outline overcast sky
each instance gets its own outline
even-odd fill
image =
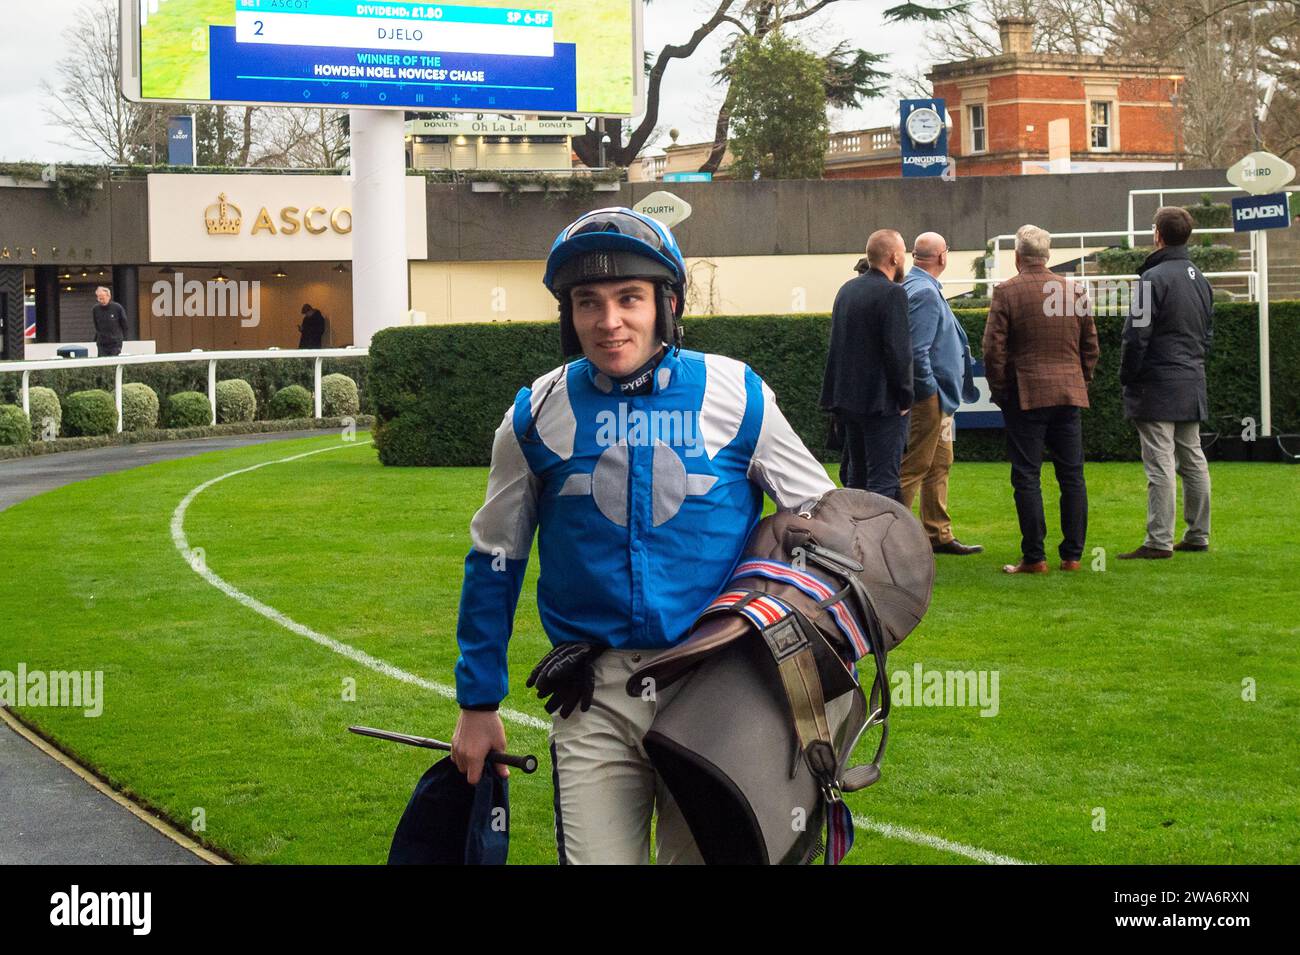
[[[45,98],[41,91],[41,79],[54,81],[56,61],[76,51],[62,35],[73,23],[83,0],[39,0],[40,16],[7,16],[6,32],[0,39],[0,160],[72,161],[94,159],[92,154],[68,142],[67,134],[46,124]],[[829,46],[842,38],[866,50],[888,54],[890,69],[913,72],[922,62],[923,25],[883,25],[879,13],[897,0],[839,0],[810,20],[807,39],[815,46]],[[723,34],[720,30],[689,59],[673,61],[666,74],[659,118],[664,130],[676,125],[683,143],[710,140],[720,97],[709,74],[716,67]],[[683,43],[716,6],[716,0],[654,0],[646,6],[646,47],[655,52],[666,43]],[[896,108],[891,99],[870,102],[865,109],[833,115],[832,129],[849,129],[889,124]]]

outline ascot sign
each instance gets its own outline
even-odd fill
[[[349,176],[153,174],[148,177],[149,238],[150,260],[164,263],[262,261],[349,261],[352,257],[352,180]],[[408,177],[404,185],[406,196],[406,246],[408,259],[424,259],[427,255],[426,205],[423,177]]]

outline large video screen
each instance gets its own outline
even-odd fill
[[[338,107],[362,106],[460,111],[614,115],[638,113],[640,0],[544,0],[532,7],[499,0],[462,0],[454,4],[336,0],[124,0],[124,28],[136,39],[136,57],[124,72],[124,91],[130,99],[193,102],[208,101]]]

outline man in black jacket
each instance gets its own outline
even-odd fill
[[[845,436],[840,483],[900,500],[900,464],[907,442],[907,420],[913,397],[911,344],[907,296],[902,286],[907,248],[900,234],[892,230],[878,230],[870,235],[865,253],[869,268],[840,289],[833,307],[830,345],[820,406],[836,416]]]
[[[115,356],[119,355],[128,330],[127,318],[123,307],[118,303],[111,300],[111,290],[100,285],[95,292],[97,304],[92,307],[92,318],[98,356]]]
[[[1126,416],[1136,422],[1148,484],[1147,534],[1144,544],[1120,559],[1157,559],[1173,557],[1173,551],[1204,551],[1209,549],[1211,481],[1200,441],[1199,423],[1208,418],[1205,364],[1212,337],[1213,296],[1209,283],[1191,262],[1185,245],[1193,230],[1193,219],[1183,207],[1162,207],[1155,215],[1153,252],[1139,269],[1141,280],[1123,331],[1120,374]],[[1186,533],[1175,545],[1176,474],[1183,478]]]
[[[322,347],[322,342],[325,329],[325,319],[322,313],[309,304],[303,304],[301,311],[303,318],[302,323],[298,326],[300,333],[299,349],[318,349]]]

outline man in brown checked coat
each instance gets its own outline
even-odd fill
[[[1002,567],[1005,573],[1047,573],[1044,545],[1046,530],[1041,493],[1040,476],[1044,448],[1050,451],[1060,492],[1060,513],[1063,538],[1059,548],[1062,570],[1079,570],[1087,526],[1087,493],[1083,470],[1081,409],[1089,406],[1088,389],[1099,354],[1097,334],[1085,290],[1047,270],[1051,235],[1036,226],[1026,225],[1017,230],[1015,252],[1017,275],[994,288],[983,340],[983,362],[992,397],[1003,411],[1014,494],[1022,537],[1022,560]]]

